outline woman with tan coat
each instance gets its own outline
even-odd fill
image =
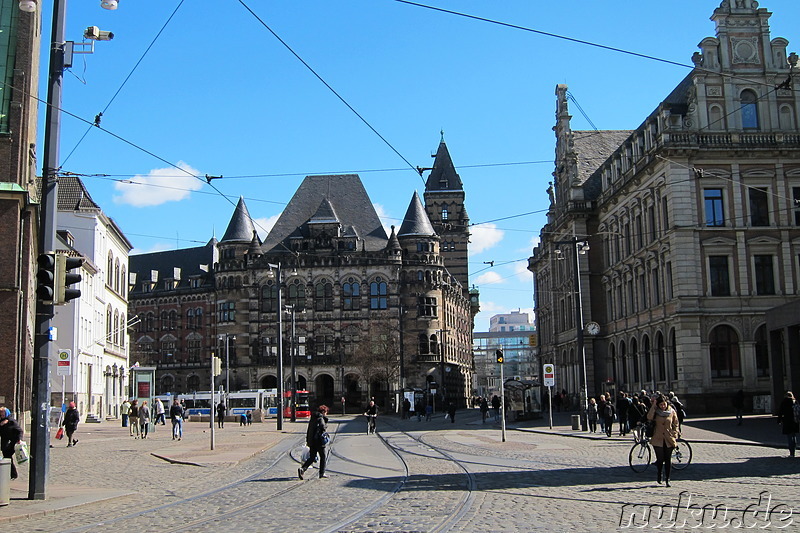
[[[665,396],[659,395],[653,402],[646,418],[654,424],[653,436],[650,441],[656,453],[657,481],[660,485],[662,481],[662,470],[664,475],[665,486],[670,487],[671,458],[677,439],[680,435],[678,417]]]

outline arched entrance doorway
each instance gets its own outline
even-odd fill
[[[315,393],[316,405],[324,404],[330,407],[333,405],[334,397],[334,381],[332,377],[326,374],[321,374],[315,378]]]
[[[272,375],[268,375],[261,378],[260,383],[260,388],[267,389],[277,389],[277,377]]]
[[[365,398],[362,397],[362,392],[359,386],[359,376],[354,374],[348,374],[345,376],[344,389],[344,393],[347,406],[356,409],[361,408],[365,402]]]

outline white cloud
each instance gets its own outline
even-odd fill
[[[192,191],[200,190],[204,183],[194,176],[199,175],[199,171],[180,161],[176,165],[185,172],[172,167],[155,169],[151,170],[147,175],[138,175],[131,179],[123,182],[117,182],[114,187],[119,193],[112,198],[116,204],[126,204],[138,207],[158,206],[165,203],[181,201],[189,197]]]
[[[517,280],[523,282],[531,283],[532,279],[532,272],[527,270],[528,262],[526,261],[520,261],[513,264],[514,273]]]
[[[260,239],[263,241],[266,237],[269,232],[270,232],[280,216],[280,214],[277,214],[270,217],[254,218],[253,222]]]
[[[496,272],[492,271],[488,271],[480,275],[474,279],[473,283],[478,286],[490,284],[494,284],[502,282],[503,278]]]
[[[153,245],[148,249],[140,248],[137,247],[132,249],[129,253],[129,255],[136,255],[150,253],[172,250],[176,249],[177,244],[169,244],[160,242]]]
[[[470,256],[475,255],[496,246],[504,237],[504,231],[497,229],[496,224],[482,224],[473,227],[471,231],[469,253]]]
[[[505,312],[506,307],[495,303],[494,302],[481,300],[480,303],[480,312],[490,314],[492,315]]]
[[[399,227],[395,228],[399,230],[400,221],[390,217],[385,207],[381,204],[373,203],[373,206],[386,232],[387,236],[391,234],[391,226],[394,225]]]

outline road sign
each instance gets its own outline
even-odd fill
[[[70,349],[66,349],[62,350],[59,350],[57,360],[57,376],[64,376],[71,375],[72,365],[72,353]]]
[[[543,365],[544,382],[544,386],[551,387],[555,386],[555,378],[554,376],[555,372],[555,368],[554,364],[547,363]]]

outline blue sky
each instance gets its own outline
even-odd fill
[[[598,129],[635,129],[690,69],[390,0],[309,1],[169,0],[121,0],[117,12],[102,10],[96,0],[72,0],[69,5],[67,39],[79,41],[87,25],[115,32],[113,41],[96,43],[94,55],[77,55],[72,69],[65,74],[61,144],[62,171],[79,173],[95,201],[118,223],[135,247],[133,253],[197,246],[223,234],[239,195],[244,196],[252,216],[267,231],[306,174],[358,172],[385,225],[399,224],[414,191],[423,192],[423,182],[411,166],[429,166],[442,132],[465,187],[472,229],[471,282],[480,288],[482,307],[475,330],[485,331],[491,314],[532,307],[532,281],[525,268],[548,205],[546,190],[553,170],[555,85],[563,82]],[[688,0],[632,2],[506,0],[502,2],[447,0],[427,5],[691,65],[690,57],[702,39],[716,32],[710,17],[719,0]],[[772,12],[772,36],[790,39],[789,51],[800,50],[796,29],[800,13],[798,0],[765,0],[760,4]],[[293,54],[301,58],[388,142],[382,140]],[[593,129],[572,103],[573,129]],[[44,1],[44,34],[48,42],[51,1]],[[174,168],[178,166],[197,176],[225,176],[208,184]],[[68,114],[90,121],[102,110],[102,131]]]

